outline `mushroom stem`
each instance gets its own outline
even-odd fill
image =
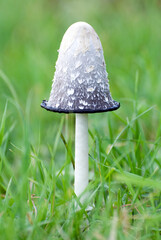
[[[76,114],[76,118],[75,137],[75,187],[74,185],[75,194],[79,197],[83,192],[87,186],[88,184],[88,139],[88,114]],[[81,201],[82,203],[85,197],[85,196],[81,198]]]

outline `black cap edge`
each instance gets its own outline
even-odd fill
[[[89,114],[92,113],[96,113],[105,112],[117,110],[119,107],[120,109],[120,103],[119,103],[115,101],[113,102],[117,103],[117,106],[116,107],[112,107],[105,109],[98,109],[94,110],[90,109],[82,109],[70,110],[55,108],[47,106],[47,101],[45,100],[43,100],[40,106],[48,111],[56,112],[61,113],[67,113],[65,114],[74,113],[83,113],[81,114],[85,113]]]

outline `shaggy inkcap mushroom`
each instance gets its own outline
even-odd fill
[[[64,36],[60,46],[58,59],[56,65],[56,69],[49,101],[44,100],[41,105],[44,108],[50,111],[66,113],[76,113],[75,142],[75,181],[74,186],[76,195],[81,197],[81,202],[84,202],[85,195],[81,196],[88,184],[88,113],[102,112],[115,110],[119,108],[120,104],[112,99],[109,89],[109,85],[107,75],[102,46],[98,36],[94,30],[89,24],[83,22],[79,22],[70,26]]]
[[[66,32],[63,38],[60,46],[58,59],[56,65],[56,69],[49,101],[44,100],[41,105],[44,108],[50,111],[66,113],[90,113],[110,111],[115,110],[119,108],[119,103],[113,100],[109,90],[108,75],[106,71],[106,67],[103,52],[102,46],[98,36],[94,30],[89,24],[83,22],[79,22],[70,26]]]

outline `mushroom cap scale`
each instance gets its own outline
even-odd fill
[[[41,105],[44,108],[50,111],[58,112],[71,113],[89,113],[111,111],[115,110],[119,108],[120,104],[112,99],[109,88],[108,75],[106,69],[102,46],[100,40],[98,36],[92,27],[88,24],[84,22],[77,22],[69,27],[65,34],[63,38],[60,46],[59,53],[56,65],[56,70],[54,76],[51,93],[50,94],[49,101],[44,100]]]

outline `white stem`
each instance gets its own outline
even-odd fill
[[[88,140],[88,114],[76,114],[76,118],[75,137],[75,187],[75,194],[79,197],[83,191],[84,191],[88,184]],[[83,202],[83,199],[81,199],[81,202]]]

